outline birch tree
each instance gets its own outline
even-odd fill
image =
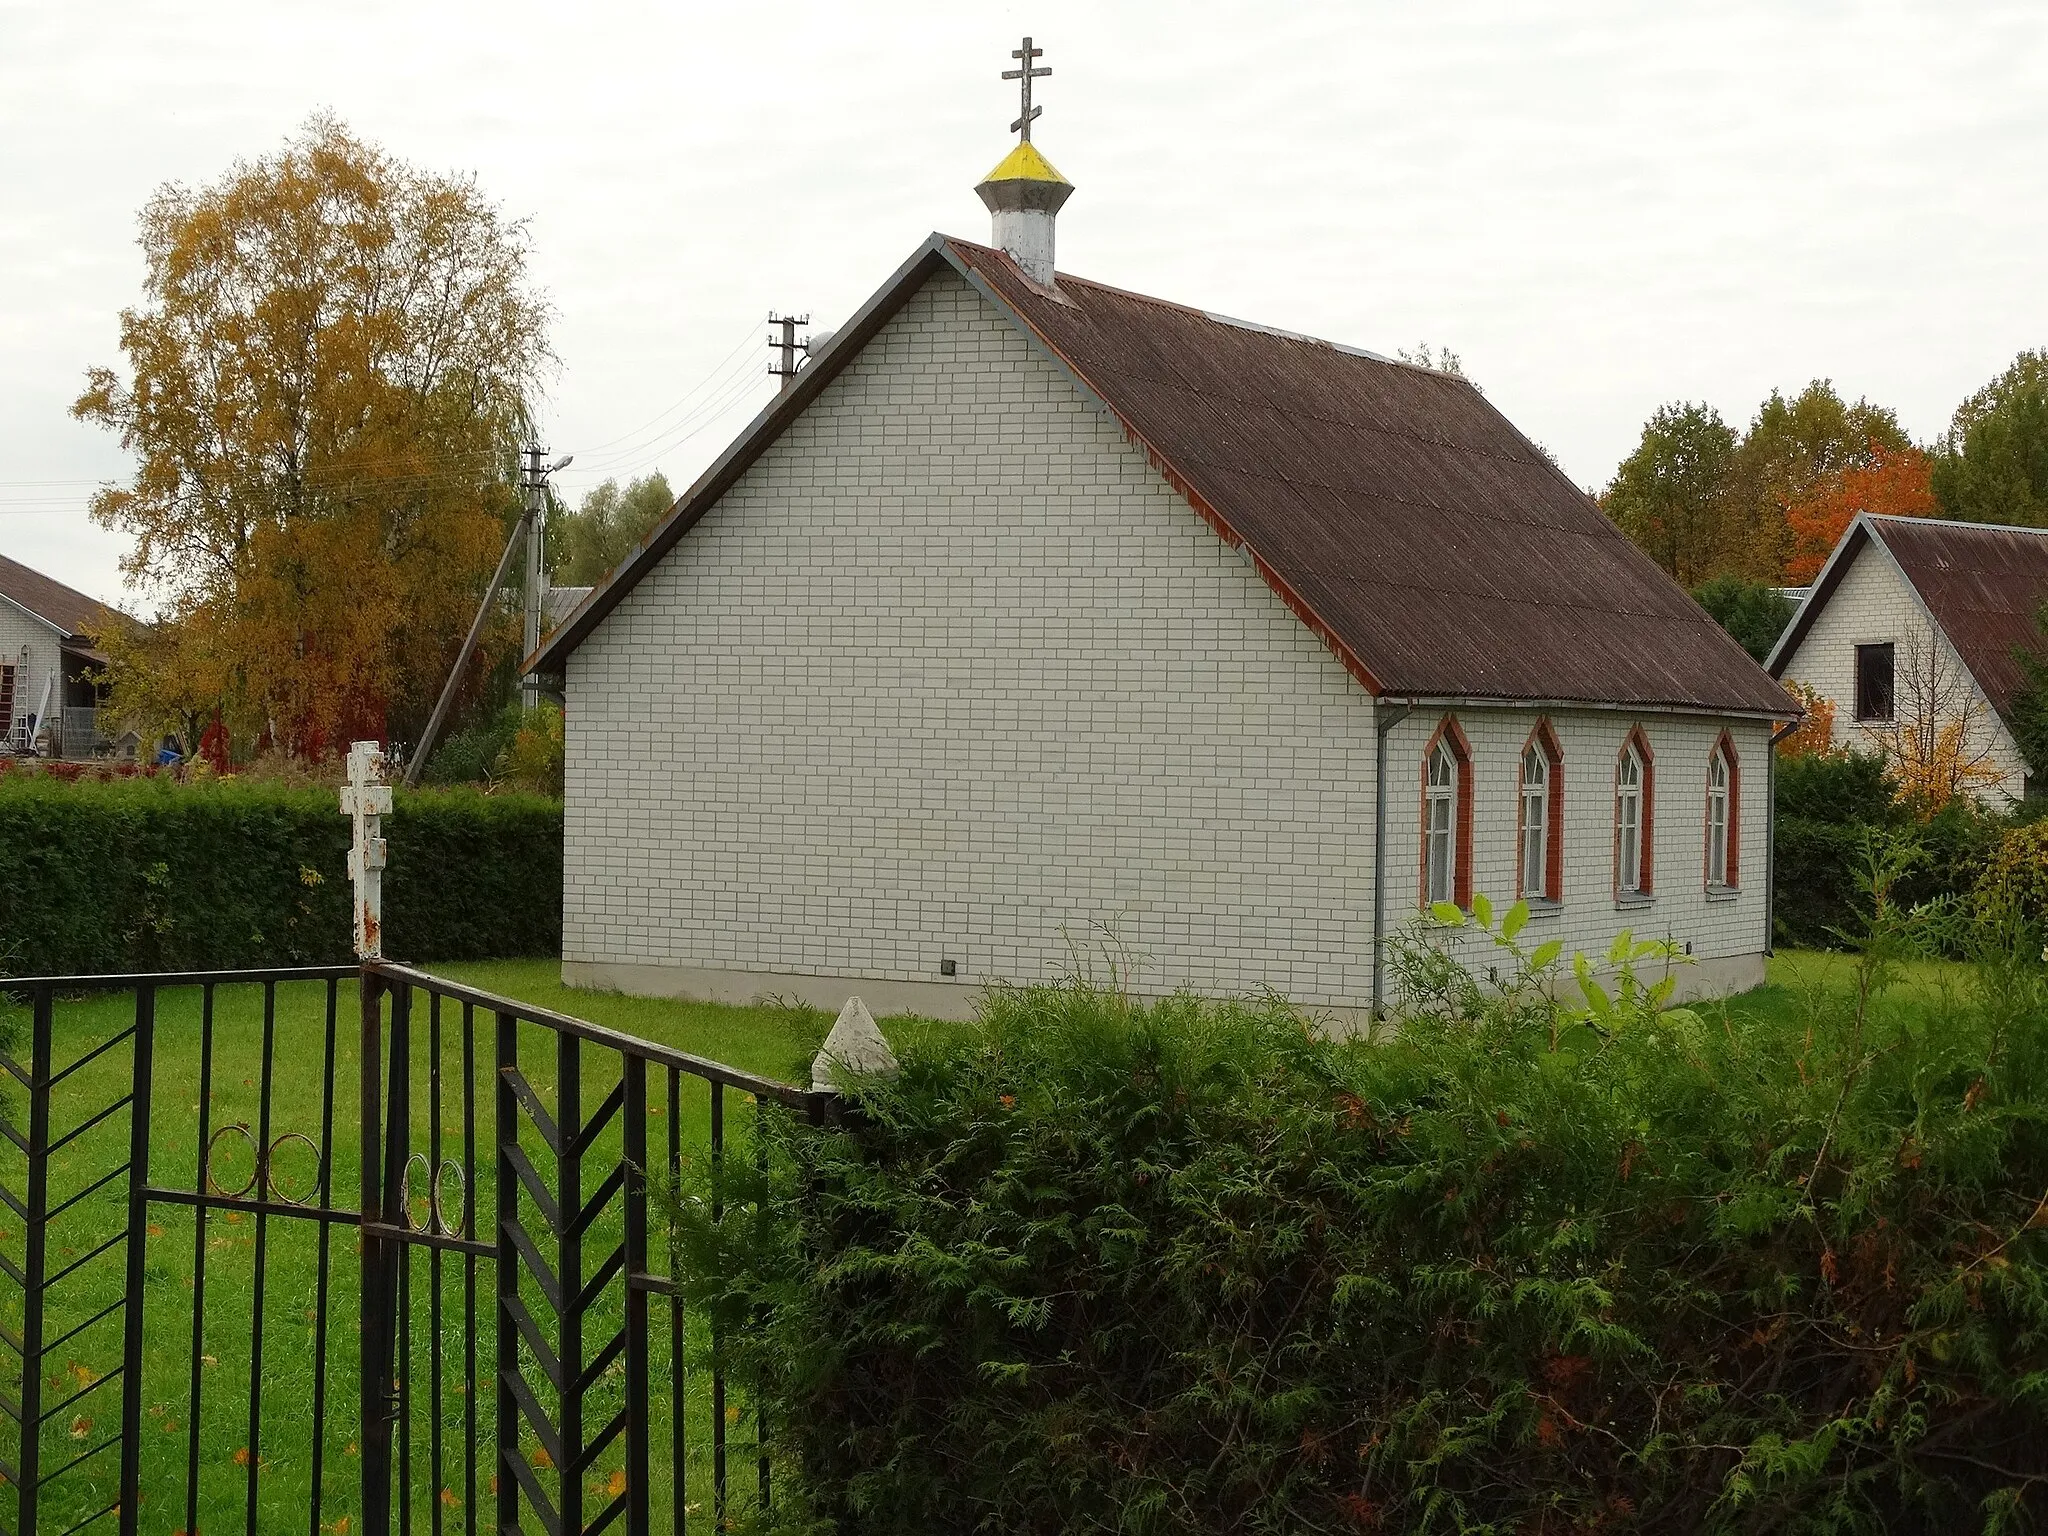
[[[161,615],[150,641],[116,657],[116,698],[173,700],[189,716],[194,684],[219,691],[212,707],[245,739],[258,738],[295,757],[318,757],[356,735],[410,734],[447,671],[515,510],[510,470],[548,368],[547,305],[529,282],[527,231],[486,199],[472,178],[427,173],[354,136],[338,119],[316,115],[279,153],[234,167],[209,187],[163,186],[141,213],[144,299],[119,317],[125,369],[92,369],[73,414],[118,433],[137,463],[132,479],[95,497],[95,519],[133,538],[124,571]]]

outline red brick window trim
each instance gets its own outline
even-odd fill
[[[1552,725],[1547,719],[1538,721],[1521,752],[1518,769],[1516,870],[1518,898],[1558,902],[1562,897],[1563,823],[1562,753]]]
[[[1423,907],[1447,899],[1462,908],[1470,908],[1473,807],[1472,758],[1469,743],[1454,717],[1446,716],[1425,747],[1422,766],[1420,896]]]
[[[1631,729],[1617,757],[1615,779],[1614,889],[1617,899],[1651,896],[1654,890],[1654,832],[1655,786],[1654,759],[1646,736],[1639,725]]]
[[[1736,890],[1740,883],[1740,760],[1730,734],[1723,730],[1709,757],[1705,826],[1705,879],[1709,890]]]

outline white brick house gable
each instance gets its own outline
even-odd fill
[[[1364,1008],[1375,998],[1375,931],[1399,928],[1419,911],[1423,751],[1449,705],[1379,701],[1098,405],[965,278],[944,269],[929,277],[564,656],[568,749],[564,976],[570,983],[741,1001],[779,993],[834,1007],[855,989],[875,1008],[965,1015],[980,985],[1128,965],[1138,990],[1229,994],[1269,987],[1310,1006]],[[1473,883],[1504,902],[1515,896],[1518,757],[1538,719],[1550,719],[1562,750],[1564,900],[1539,912],[1530,936],[1603,952],[1618,928],[1674,937],[1701,961],[1686,989],[1720,992],[1759,981],[1767,937],[1769,721],[1688,713],[1466,703],[1454,711],[1471,746]],[[1645,903],[1615,899],[1613,789],[1616,758],[1632,726],[1643,729],[1656,761],[1655,892]],[[1707,762],[1725,730],[1749,776],[1737,889],[1707,891],[1703,872]]]
[[[19,718],[25,735],[28,721],[48,704],[52,711],[61,704],[62,650],[63,631],[24,607],[0,594],[0,670],[0,697],[4,697],[5,711],[0,713],[0,737],[9,736]]]
[[[1859,722],[1856,717],[1856,670],[1858,646],[1891,644],[1901,675],[1915,657],[1968,696],[1956,711],[1970,723],[1965,756],[1983,759],[1987,777],[1975,792],[1986,805],[2003,806],[2022,797],[2027,769],[2009,730],[1965,659],[1914,586],[1873,520],[1866,518],[1852,524],[1768,663],[1771,671],[1788,683],[1804,685],[1835,705],[1832,740],[1841,747],[1881,755],[1887,724]],[[1943,533],[1967,532],[1972,525],[1947,525]]]
[[[935,275],[594,632],[567,664],[568,814],[564,955],[568,980],[752,997],[795,975],[933,982],[950,959],[960,984],[1053,977],[1116,935],[1148,987],[1230,992],[1271,985],[1308,1001],[1353,1002],[1370,994],[1374,736],[1371,702],[1337,661],[1102,415],[964,280]]]
[[[91,598],[0,553],[0,751],[57,748],[67,757],[85,757],[99,742],[98,705],[103,702],[105,657],[94,649],[96,634],[107,626],[129,621]]]

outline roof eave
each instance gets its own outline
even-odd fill
[[[1765,670],[1775,679],[1782,681],[1783,671],[1842,578],[1861,543],[1874,537],[1874,526],[1869,514],[1860,512],[1846,528],[1764,663]]]
[[[68,641],[73,638],[72,633],[34,609],[4,593],[0,593],[0,600],[50,631],[62,642]]]
[[[1097,387],[1084,371],[945,236],[934,234],[884,283],[797,378],[797,384],[772,400],[680,498],[642,544],[574,609],[523,666],[523,671],[560,674],[568,657],[651,567],[669,552],[941,265],[949,266],[1010,322],[1077,392],[1147,455],[1148,461],[1220,538],[1247,556],[1264,583],[1333,654],[1372,697],[1391,696],[1399,687],[1382,681],[1332,625],[1260,553],[1182,469]],[[1784,709],[1703,704],[1699,701],[1633,706],[1705,714],[1784,718],[1798,709],[1788,694]],[[1603,701],[1559,701],[1560,707],[1622,708]],[[1500,700],[1500,705],[1529,707],[1533,701]],[[1552,462],[1551,472],[1568,487],[1569,480]]]
[[[1744,719],[1773,722],[1801,718],[1804,712],[1788,694],[1782,709],[1750,703],[1735,704],[1693,701],[1619,701],[1548,697],[1488,695],[1390,689],[1384,696],[1387,702],[1422,707],[1498,709],[1549,712],[1586,711],[1604,713],[1669,715],[1717,719]]]

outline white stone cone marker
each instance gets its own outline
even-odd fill
[[[899,1064],[865,1004],[857,997],[849,997],[813,1062],[813,1090],[831,1090],[840,1086],[836,1079],[840,1068],[852,1076],[894,1076]]]

